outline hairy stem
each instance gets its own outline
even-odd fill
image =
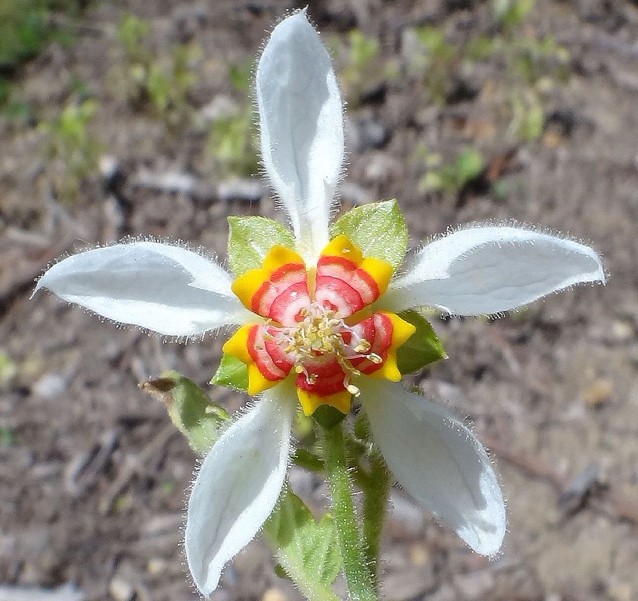
[[[381,454],[374,448],[369,458],[370,468],[363,491],[364,495],[363,510],[363,525],[366,557],[368,565],[374,570],[372,575],[374,583],[378,586],[378,565],[383,524],[387,509],[387,504],[390,487],[390,475]]]
[[[342,426],[338,424],[330,429],[324,429],[325,460],[327,476],[331,493],[333,510],[343,562],[344,573],[351,601],[376,601],[377,597],[372,574],[368,566],[365,546],[357,518],[349,475]]]

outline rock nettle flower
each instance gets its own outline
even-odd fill
[[[108,318],[168,335],[191,336],[228,326],[240,326],[225,345],[222,365],[245,371],[247,391],[259,399],[221,435],[202,463],[189,501],[186,532],[186,549],[189,567],[199,590],[207,596],[217,587],[223,566],[256,535],[275,506],[283,487],[290,454],[291,427],[298,403],[308,416],[324,404],[347,414],[355,397],[367,414],[373,438],[397,480],[414,499],[452,529],[476,552],[493,556],[500,548],[505,530],[505,510],[500,488],[484,449],[471,432],[443,408],[402,388],[397,352],[419,332],[405,310],[427,306],[458,316],[494,314],[519,307],[548,294],[582,282],[605,282],[598,254],[582,244],[527,228],[486,224],[460,229],[425,245],[404,263],[405,225],[394,202],[357,208],[329,228],[329,220],[343,159],[342,105],[330,58],[302,10],[283,20],[273,31],[260,59],[256,79],[263,165],[292,225],[292,231],[270,220],[231,221],[230,262],[235,278],[214,261],[180,246],[147,241],[130,242],[88,251],[62,260],[46,272],[37,285]]]
[[[416,327],[393,313],[382,311],[369,312],[365,310],[386,291],[393,269],[386,261],[371,257],[364,258],[360,250],[343,235],[339,235],[324,248],[315,267],[308,269],[300,255],[290,249],[275,244],[267,254],[263,268],[251,270],[235,280],[232,289],[245,306],[267,321],[242,326],[223,347],[224,352],[237,358],[248,366],[248,394],[255,395],[282,382],[294,371],[298,398],[305,415],[312,415],[320,405],[330,405],[345,413],[349,413],[352,395],[359,396],[359,390],[354,383],[358,376],[365,375],[399,381],[401,377],[396,360],[396,350],[415,333]]]

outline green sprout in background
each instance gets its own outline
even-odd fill
[[[411,51],[405,53],[405,66],[407,75],[421,81],[427,102],[435,105],[441,110],[460,100],[453,99],[455,87],[465,82],[472,95],[477,95],[479,104],[487,107],[490,128],[512,148],[536,142],[544,136],[546,124],[546,107],[556,88],[567,83],[571,75],[569,52],[550,35],[539,36],[528,20],[534,0],[494,0],[490,6],[491,31],[464,39],[452,41],[446,32],[445,25],[426,25],[408,30],[406,35]],[[487,167],[479,148],[467,148],[451,160],[444,160],[440,154],[430,152],[423,144],[412,153],[412,160],[427,170],[421,179],[419,189],[424,192],[434,191],[450,195],[457,194]],[[496,67],[496,71],[485,73],[477,71],[477,66],[488,61]],[[499,186],[499,195],[506,189]]]
[[[45,136],[44,147],[56,194],[61,201],[71,202],[76,199],[85,180],[94,176],[98,172],[99,160],[103,148],[91,132],[91,124],[99,105],[96,99],[87,99],[77,103],[73,102],[67,105],[55,119],[41,123],[39,129]]]
[[[329,46],[342,73],[341,84],[344,94],[350,107],[356,109],[362,104],[365,97],[370,95],[384,83],[397,77],[399,73],[397,65],[392,61],[382,56],[380,43],[376,37],[368,36],[358,29],[353,29],[348,32],[346,39],[334,38],[330,40]]]
[[[80,0],[1,0],[0,5],[0,76],[0,106],[7,117],[23,117],[24,109],[19,103],[12,101],[13,77],[25,63],[35,57],[53,40],[68,45],[73,39],[71,26],[74,18],[80,13],[81,5]],[[63,20],[53,18],[62,14],[65,16]]]
[[[259,168],[258,151],[258,134],[254,117],[252,105],[250,101],[250,91],[253,79],[254,62],[251,58],[242,63],[231,65],[228,70],[228,80],[231,86],[235,103],[215,119],[208,135],[207,150],[212,155],[218,173],[223,176],[248,176],[256,174]]]
[[[425,147],[421,145],[420,152],[425,165],[428,170],[419,183],[420,192],[441,191],[452,194],[457,194],[470,182],[479,176],[485,170],[485,162],[480,152],[473,147],[469,147],[460,152],[452,162],[443,164],[440,154],[427,151]]]
[[[150,23],[133,15],[127,15],[122,19],[117,30],[117,37],[121,46],[122,60],[111,72],[111,79],[118,94],[137,110],[150,110],[152,115],[161,118],[168,127],[175,128],[189,122],[192,111],[189,101],[189,95],[198,79],[193,65],[201,58],[201,49],[196,45],[177,44],[170,47],[168,55],[156,55],[150,42]]]

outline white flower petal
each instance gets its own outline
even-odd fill
[[[476,552],[485,555],[493,555],[500,549],[505,532],[506,524],[504,503],[498,482],[485,451],[480,443],[471,432],[443,408],[421,397],[407,392],[398,384],[368,379],[361,387],[361,400],[369,419],[374,441],[379,446],[388,466],[398,481],[415,500],[453,530]]]
[[[384,306],[391,310],[399,311],[410,307],[433,306],[453,314],[464,315],[492,314],[517,308],[548,294],[579,283],[606,281],[600,257],[591,248],[573,241],[531,230],[504,226],[480,226],[457,231],[425,246],[416,256],[406,274],[396,279],[391,285],[391,290],[384,299]]]
[[[291,426],[296,406],[296,394],[280,385],[266,393],[251,410],[234,423],[220,438],[204,460],[193,488],[188,506],[185,542],[188,565],[198,589],[207,597],[216,589],[224,565],[252,540],[275,507],[284,482],[289,455]]]
[[[184,248],[152,242],[135,242],[90,250],[69,257],[51,267],[39,280],[35,292],[44,286],[63,299],[80,305],[105,317],[122,323],[135,325],[166,335],[185,336],[197,334],[229,324],[245,322],[247,313],[231,290],[231,277],[216,263]]]
[[[274,29],[259,61],[256,78],[257,98],[260,118],[262,159],[271,181],[289,215],[301,251],[306,258],[315,259],[328,241],[328,225],[333,194],[341,172],[344,148],[344,140],[341,99],[331,60],[317,33],[308,21],[304,9],[285,19]]]

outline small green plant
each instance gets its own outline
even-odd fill
[[[377,87],[384,81],[395,78],[399,71],[392,61],[381,57],[379,41],[375,38],[367,36],[358,29],[351,29],[348,34],[345,43],[340,39],[333,39],[330,45],[333,52],[341,65],[342,76],[341,81],[342,88],[350,106],[355,108],[361,103],[367,92]]]
[[[91,122],[98,107],[96,99],[88,99],[78,103],[72,103],[66,106],[58,116],[49,122],[40,123],[40,129],[45,135],[45,153],[49,163],[49,169],[52,177],[55,190],[60,200],[69,202],[75,200],[84,181],[95,174],[98,169],[99,158],[102,150],[101,144],[94,138],[90,131]]]
[[[424,147],[420,147],[419,154],[426,167],[427,171],[418,184],[420,192],[439,191],[454,194],[458,193],[465,185],[480,175],[485,168],[485,162],[480,152],[474,148],[466,148],[450,163],[443,164],[440,154],[430,152]]]
[[[258,152],[258,137],[251,104],[249,99],[254,67],[254,61],[250,60],[238,65],[232,65],[228,71],[228,79],[232,87],[237,104],[233,106],[224,114],[217,117],[214,121],[208,137],[207,149],[214,159],[218,171],[225,176],[247,176],[255,174],[259,169]]]
[[[430,26],[423,26],[413,30],[415,42],[410,59],[409,70],[422,79],[429,100],[439,105],[445,104],[446,98],[451,77],[458,70],[460,55],[460,51],[447,41],[444,33],[441,28]]]
[[[188,101],[188,96],[196,82],[196,76],[193,65],[201,56],[201,49],[195,45],[173,45],[167,56],[157,57],[149,43],[150,26],[148,22],[133,15],[128,15],[122,19],[117,31],[117,35],[123,54],[123,61],[111,71],[111,78],[120,94],[134,107],[142,109],[149,109],[172,127],[182,125],[190,119],[191,111]]]
[[[10,447],[14,445],[16,441],[16,437],[14,431],[10,427],[6,426],[0,426],[0,448],[6,448]]]
[[[494,20],[504,29],[515,27],[521,24],[534,6],[534,0],[492,0],[491,8]]]
[[[539,94],[530,89],[526,95],[514,90],[509,97],[509,107],[511,111],[511,119],[509,128],[513,136],[525,142],[530,142],[539,139],[543,133],[545,121],[545,115],[542,100]]]
[[[446,37],[443,27],[426,26],[408,30],[406,40],[410,45],[404,53],[407,58],[406,71],[422,82],[428,101],[441,106],[450,101],[450,91],[454,82],[462,81],[475,70],[476,64],[488,62],[487,66],[493,70],[489,77],[483,76],[481,87],[477,89],[493,114],[489,118],[494,130],[515,145],[532,142],[542,137],[545,127],[545,105],[552,89],[570,78],[570,53],[550,35],[539,35],[534,27],[527,24],[527,18],[534,5],[533,0],[493,0],[491,4],[492,22],[489,35],[484,33],[471,35],[452,44]],[[421,191],[439,191],[451,194],[458,193],[470,181],[478,176],[486,166],[478,150],[466,149],[450,163],[443,163],[441,156],[421,147],[411,157],[424,167],[425,173],[420,182]],[[505,188],[501,186],[498,191],[502,194]]]
[[[4,386],[12,380],[16,376],[18,372],[18,368],[16,364],[12,358],[7,354],[0,352],[0,387]]]
[[[0,70],[4,73],[0,77],[0,105],[6,104],[10,100],[11,84],[11,76],[25,62],[34,57],[53,39],[66,43],[71,42],[72,36],[67,29],[55,25],[51,15],[56,11],[63,9],[66,17],[74,17],[79,11],[81,3],[77,0],[69,0],[65,2],[52,0],[1,0],[0,5]]]

